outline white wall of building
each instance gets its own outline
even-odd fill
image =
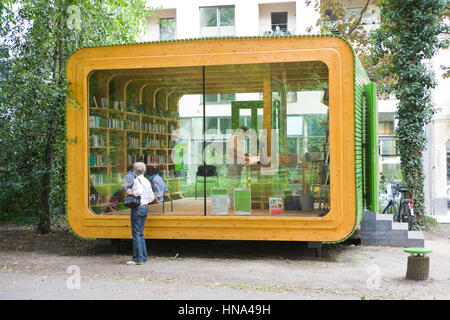
[[[288,20],[288,31],[294,34],[296,33],[296,2],[284,2],[282,3],[259,4],[259,35],[261,35],[266,31],[272,30],[271,21],[271,12],[287,12]]]
[[[430,63],[438,81],[438,85],[433,91],[433,102],[438,109],[431,122],[426,128],[427,142],[427,148],[424,154],[424,164],[426,180],[424,189],[425,195],[426,212],[441,222],[446,222],[450,223],[450,213],[448,209],[448,195],[447,173],[448,167],[446,145],[450,140],[450,96],[447,89],[450,88],[450,78],[444,79],[442,77],[443,72],[440,68],[441,65],[447,65],[450,60],[450,50],[442,50],[434,57]]]
[[[231,0],[193,0],[189,1],[179,0],[149,0],[147,5],[153,8],[157,8],[156,15],[162,18],[176,17],[176,39],[184,39],[200,37],[200,7],[217,6],[224,6],[235,5],[235,36],[254,36],[261,35],[264,31],[271,30],[271,12],[288,11],[288,30],[295,34],[304,34],[309,26],[316,30],[315,26],[319,15],[314,10],[313,3],[307,7],[304,0],[291,1],[281,0],[247,0],[243,1]],[[145,41],[159,41],[159,26],[156,19],[150,19],[149,24],[150,30],[145,36]]]

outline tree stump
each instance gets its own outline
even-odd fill
[[[411,280],[427,280],[429,276],[429,258],[428,256],[418,255],[412,255],[408,257],[406,279]]]
[[[428,256],[426,256],[427,253],[431,253],[431,249],[419,248],[408,248],[403,251],[412,254],[408,258],[407,262],[407,266],[406,279],[411,280],[416,280],[418,281],[423,280],[427,280],[429,276],[429,267],[430,265]]]

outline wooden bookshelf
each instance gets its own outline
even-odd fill
[[[173,187],[171,192],[176,192],[180,190],[180,182],[181,178],[174,176],[175,172],[175,164],[171,160],[172,153],[175,148],[169,148],[171,140],[171,131],[179,127],[180,120],[175,118],[158,116],[140,112],[128,111],[126,102],[125,100],[120,110],[110,107],[103,107],[97,102],[97,106],[91,106],[95,104],[89,100],[89,129],[90,135],[103,136],[102,145],[91,145],[89,140],[90,156],[94,152],[103,154],[108,160],[107,165],[100,165],[90,166],[90,169],[96,170],[90,173],[103,173],[108,174],[121,172],[125,175],[127,171],[127,167],[137,161],[141,161],[147,164],[162,167],[164,174],[164,180]],[[120,152],[123,152],[120,160],[114,163],[112,157],[120,157]],[[112,146],[111,136],[113,133],[116,140]],[[109,96],[106,102],[113,106],[118,104],[109,102]],[[112,155],[114,149],[119,150]]]

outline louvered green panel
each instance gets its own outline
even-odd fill
[[[362,219],[364,212],[366,193],[365,187],[367,183],[366,179],[367,175],[365,147],[366,145],[367,113],[365,99],[365,85],[369,83],[369,80],[358,58],[354,56],[355,63],[354,64],[354,72],[355,78],[354,83],[354,87],[355,133],[355,169],[356,179],[355,183],[356,191],[356,220],[355,229],[358,226]]]
[[[368,116],[366,100],[366,85],[370,82],[361,63],[354,53],[354,120],[355,142],[355,184],[356,216],[356,220],[354,228],[348,236],[338,241],[327,243],[336,243],[344,241],[351,236],[361,222],[364,214],[364,209],[367,203],[367,189],[366,187],[368,182],[367,177],[368,168],[366,164],[367,162],[367,149],[366,151],[368,132]]]
[[[367,201],[366,205],[367,209],[374,212],[378,212],[379,208],[378,202],[379,186],[378,138],[378,113],[377,102],[376,87],[375,83],[368,83],[365,87],[367,98],[367,139],[367,147],[366,154],[367,158],[366,165],[367,166],[366,173],[366,197]]]

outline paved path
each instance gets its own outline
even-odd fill
[[[323,247],[321,258],[315,257],[313,251],[296,243],[270,242],[251,242],[175,241],[151,240],[149,244],[150,262],[141,266],[129,266],[125,264],[131,252],[126,246],[119,255],[92,241],[81,240],[71,235],[61,233],[39,236],[30,231],[3,231],[0,235],[0,299],[101,299],[116,300],[139,299],[182,300],[231,300],[254,299],[264,300],[317,299],[450,299],[450,225],[439,232],[426,235],[426,246],[432,249],[429,280],[419,282],[405,280],[407,254],[403,253],[403,248],[332,245]],[[79,279],[80,289],[69,289],[77,285]]]
[[[100,279],[81,279],[80,289],[73,288],[71,283],[67,284],[69,276],[48,276],[24,274],[10,274],[0,273],[0,299],[43,300],[61,299],[66,300],[98,300],[201,300],[259,300],[318,299],[348,299],[348,296],[343,296],[323,294],[300,293],[286,291],[276,292],[269,290],[265,291],[260,289],[243,289],[226,287],[219,285],[193,285],[189,283],[178,283],[154,281],[148,279],[134,280]]]

